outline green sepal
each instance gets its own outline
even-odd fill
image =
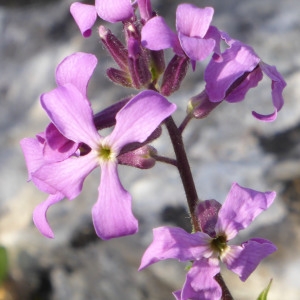
[[[257,299],[258,300],[267,300],[268,293],[270,289],[272,283],[272,279],[271,279],[268,285],[261,293]]]

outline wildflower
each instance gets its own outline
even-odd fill
[[[218,102],[225,100],[231,103],[242,101],[250,88],[256,87],[263,77],[263,72],[271,79],[272,97],[274,112],[268,115],[263,115],[256,112],[252,112],[253,116],[262,121],[272,121],[277,118],[277,113],[282,107],[284,103],[282,93],[286,83],[281,75],[274,66],[271,66],[262,61],[250,46],[236,40],[231,39],[224,31],[221,35],[229,47],[220,55],[216,53],[214,54],[205,71],[206,92],[211,102]]]
[[[239,246],[235,245],[227,245],[228,241],[234,238],[239,231],[249,226],[254,219],[271,205],[275,197],[275,192],[260,192],[239,186],[238,184],[234,183],[223,205],[214,200],[208,200],[198,205],[198,213],[199,225],[203,232],[188,233],[180,228],[164,227],[160,227],[153,230],[154,238],[152,243],[146,251],[142,259],[140,270],[158,261],[172,258],[181,261],[193,261],[192,265],[187,274],[185,283],[182,290],[175,292],[174,295],[177,299],[185,300],[189,299],[214,300],[219,300],[222,294],[221,289],[214,277],[220,270],[219,261],[222,261],[229,269],[237,274],[243,282],[245,281],[258,265],[260,261],[270,254],[276,251],[276,247],[268,240],[256,238],[247,241]]]
[[[182,56],[188,56],[193,61],[203,61],[218,45],[219,35],[216,29],[210,25],[214,11],[210,6],[202,9],[190,4],[182,4],[178,6],[176,13],[176,24],[177,34],[171,30],[162,17],[158,16],[151,18],[142,29],[142,45],[151,50],[160,50],[168,48],[172,48],[177,55]]]
[[[30,167],[30,177],[39,189],[57,197],[52,202],[48,201],[42,205],[43,216],[35,219],[41,232],[47,236],[53,237],[53,233],[49,229],[45,213],[49,206],[56,201],[59,194],[61,201],[62,195],[73,200],[81,191],[84,180],[89,173],[99,165],[102,172],[98,201],[94,206],[92,212],[95,229],[98,235],[104,239],[131,234],[137,232],[137,221],[131,211],[131,196],[123,187],[120,182],[117,171],[118,155],[123,155],[123,160],[129,164],[131,159],[125,159],[122,151],[125,146],[134,143],[142,143],[151,135],[164,119],[170,115],[175,109],[175,105],[169,103],[164,97],[153,91],[145,91],[132,98],[116,113],[116,125],[112,133],[106,137],[100,136],[95,125],[91,106],[86,96],[86,87],[92,73],[89,63],[91,58],[89,54],[78,53],[68,58],[57,68],[56,77],[58,87],[52,91],[41,96],[41,103],[58,132],[65,140],[73,143],[78,146],[66,154],[60,149],[62,153],[57,159],[45,159],[42,149],[45,145],[45,141],[38,143],[30,140],[34,145],[34,149],[25,139],[25,147],[23,141],[23,149],[28,166],[34,163],[34,167]],[[59,145],[61,140],[58,134],[52,134],[52,145]],[[36,150],[39,154],[40,163],[36,164],[32,159],[32,155]],[[86,58],[86,69],[81,69],[85,67],[84,58]]]

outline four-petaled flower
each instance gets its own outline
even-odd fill
[[[182,290],[175,292],[174,295],[178,300],[198,299],[199,300],[220,300],[222,293],[221,288],[213,277],[220,272],[219,260],[221,260],[229,269],[237,274],[243,282],[245,281],[258,265],[260,261],[270,254],[276,251],[276,247],[268,240],[257,238],[251,239],[239,246],[233,245],[228,245],[227,242],[235,237],[239,231],[249,226],[254,219],[271,205],[275,197],[275,192],[260,192],[242,187],[235,183],[232,187],[222,207],[216,200],[209,200],[202,202],[198,206],[199,225],[203,232],[188,233],[181,228],[163,227],[157,228],[153,230],[154,238],[152,243],[147,249],[143,256],[141,263],[140,270],[158,261],[172,258],[181,261],[194,261],[187,274],[185,283]]]
[[[158,16],[151,18],[142,29],[142,45],[151,50],[159,50],[168,48],[172,48],[177,55],[182,56],[187,55],[195,64],[195,61],[202,61],[216,49],[219,49],[220,36],[216,28],[210,25],[214,11],[210,6],[202,9],[190,4],[182,4],[178,6],[176,13],[176,24],[177,34],[172,31],[162,17]]]
[[[99,237],[106,239],[132,234],[136,232],[138,227],[137,222],[131,211],[131,196],[123,187],[120,182],[117,171],[118,157],[123,147],[132,143],[141,143],[145,141],[164,119],[173,113],[176,108],[174,104],[169,103],[164,97],[153,91],[143,91],[129,101],[116,115],[116,124],[110,136],[103,137],[99,134],[94,124],[92,108],[85,94],[86,86],[88,79],[83,68],[80,73],[72,62],[76,61],[76,53],[69,62],[70,68],[58,68],[57,78],[61,76],[69,79],[52,91],[41,96],[41,103],[55,127],[68,140],[72,141],[81,146],[76,152],[58,161],[48,161],[30,168],[30,176],[34,182],[41,190],[53,195],[63,195],[69,199],[73,199],[78,196],[82,189],[84,179],[94,169],[100,165],[102,171],[98,200],[94,206],[92,211],[94,227]],[[28,165],[32,165],[31,161],[32,155],[27,143],[23,148]],[[47,218],[41,216],[39,229],[47,228],[46,236],[52,233],[47,226]],[[84,59],[86,55],[87,65],[91,55],[79,52],[81,67],[85,66]],[[38,150],[41,145],[37,144],[34,148]],[[85,149],[82,155],[80,149]],[[50,206],[48,202],[46,209]],[[53,201],[58,201],[56,197]]]

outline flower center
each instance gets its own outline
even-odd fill
[[[211,241],[211,245],[212,249],[220,254],[227,248],[227,240],[226,236],[218,236]]]
[[[110,146],[106,145],[100,145],[98,149],[98,156],[100,160],[105,161],[114,161],[116,159],[116,155],[112,150]]]

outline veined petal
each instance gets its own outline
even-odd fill
[[[100,18],[101,18],[106,21],[113,23],[119,22],[120,21],[124,21],[132,17],[134,14],[133,8],[130,0],[115,0],[113,1],[109,0],[96,0],[95,3],[96,10]]]
[[[251,72],[257,66],[260,61],[260,59],[255,53],[253,49],[249,46],[238,41],[236,41],[220,56],[222,57],[218,56],[218,59],[212,59],[207,66],[204,77],[205,77],[207,94],[212,102],[216,102],[220,101],[224,99],[227,91],[232,84],[246,72]]]
[[[187,274],[185,283],[181,293],[181,300],[186,300],[190,299],[197,300],[218,300],[222,297],[222,292],[221,288],[217,282],[214,278],[215,275],[220,272],[219,262],[215,259],[207,259],[203,258],[193,263],[193,265]]]
[[[203,38],[208,30],[213,17],[214,11],[213,7],[199,8],[190,4],[185,3],[178,6],[176,13],[176,25],[177,31],[187,36],[194,37],[198,37]]]
[[[218,219],[216,226],[216,233],[223,234],[225,233],[228,240],[234,238],[239,231],[249,226],[252,222],[260,213],[268,208],[272,203],[276,196],[276,192],[260,192],[247,188],[242,187],[235,183],[233,183],[231,188],[224,203],[221,208],[219,212]]]
[[[69,83],[72,84],[80,91],[84,98],[87,98],[87,86],[97,64],[97,58],[92,54],[87,53],[77,52],[65,58],[58,66],[56,70],[56,82],[58,86],[61,86]]]
[[[138,223],[135,217],[133,216],[131,206],[131,196],[123,187],[120,182],[117,171],[117,164],[109,162],[101,164],[101,181],[98,189],[99,193],[98,200],[93,207],[92,212],[93,221],[96,232],[99,237],[105,240],[109,239],[133,234],[137,232],[138,228]]]
[[[90,36],[92,32],[91,28],[92,28],[97,18],[97,13],[94,5],[89,5],[78,2],[74,2],[70,7],[70,13],[71,13],[81,32],[81,33],[84,37],[88,37]]]
[[[116,115],[116,125],[111,135],[107,137],[108,143],[113,146],[114,150],[117,152],[124,146],[130,143],[137,142],[144,142],[150,134],[159,126],[161,122],[173,113],[176,109],[176,105],[169,102],[166,98],[154,91],[147,90],[140,93],[129,101]]]
[[[158,16],[150,19],[143,27],[141,33],[141,39],[142,45],[148,49],[153,50],[160,50],[169,48],[173,48],[175,53],[179,55],[183,55],[178,39],[177,35],[171,30],[162,17]]]
[[[77,143],[83,142],[92,148],[95,149],[101,139],[93,123],[93,112],[88,102],[78,90],[72,84],[66,84],[66,85],[58,87],[52,91],[41,96],[41,103],[51,120],[60,132],[67,138]]]
[[[54,204],[62,200],[65,196],[60,193],[55,193],[57,194],[49,195],[48,197],[45,201],[41,203],[34,209],[33,216],[33,221],[35,225],[41,233],[45,236],[49,238],[54,238],[54,234],[48,222],[46,214],[49,207]]]
[[[188,233],[184,230],[180,228],[172,227],[168,227],[166,226],[153,229],[153,241],[144,253],[139,270],[143,269],[156,262],[167,259],[176,259],[182,261],[198,260],[204,256],[208,257],[212,252],[209,246],[211,239],[208,235],[202,232],[197,232],[193,234]]]
[[[179,34],[178,34],[181,46],[184,51],[189,58],[196,61],[201,61],[208,57],[213,51],[215,47],[215,40],[211,39],[205,39],[193,37],[191,37],[184,35],[179,32]]]
[[[267,240],[263,239],[251,239],[239,246],[229,246],[229,248],[226,252],[221,258],[228,268],[239,276],[242,281],[246,280],[256,268],[261,261],[266,257],[277,250],[276,246],[271,242]]]
[[[75,198],[81,192],[84,180],[89,173],[98,166],[98,162],[94,152],[90,152],[90,153],[84,156],[76,157],[71,157],[61,162],[57,162],[48,164],[43,166],[36,171],[32,175],[33,179],[36,178],[42,182],[48,184],[56,190],[60,192],[66,197],[71,200]]]

